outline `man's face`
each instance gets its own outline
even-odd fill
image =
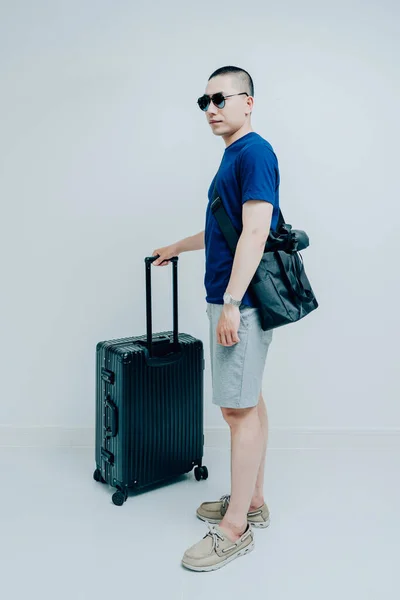
[[[211,101],[205,114],[210,127],[215,135],[228,137],[236,133],[245,123],[246,117],[251,111],[253,98],[245,95],[235,95],[225,100],[225,106],[221,109],[216,106]],[[211,96],[220,91],[224,96],[228,96],[247,91],[244,89],[238,89],[238,80],[232,78],[228,75],[222,75],[212,78],[209,82],[204,93]],[[217,121],[214,123],[210,122]]]

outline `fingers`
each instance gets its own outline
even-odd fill
[[[230,347],[234,345],[239,342],[240,342],[240,338],[234,330],[232,331],[220,331],[217,335],[217,343],[224,346],[229,347]]]
[[[166,266],[170,264],[172,258],[179,253],[176,245],[174,244],[168,246],[156,249],[151,256],[157,256],[157,259],[151,263],[155,266]]]
[[[232,346],[233,344],[232,333],[229,331],[228,331],[225,336],[226,341],[226,345],[228,346]]]
[[[166,258],[165,259],[166,254],[161,251],[163,250],[155,250],[152,255],[153,256],[157,256],[158,258],[154,261],[152,262],[153,266],[166,266],[168,265],[170,261]]]

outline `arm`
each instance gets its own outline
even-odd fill
[[[234,299],[241,300],[247,289],[256,271],[262,257],[264,247],[269,234],[275,201],[275,194],[279,181],[279,173],[276,155],[266,146],[253,145],[247,148],[242,152],[239,164],[239,170],[242,192],[242,233],[239,239],[234,259],[231,275],[227,289]]]
[[[179,253],[203,249],[205,248],[204,235],[204,230],[197,234],[183,239],[176,243],[176,247]]]
[[[279,183],[279,172],[275,154],[265,147],[253,145],[242,152],[239,164],[239,170],[242,192],[242,232],[237,245],[230,277],[226,291],[230,293],[234,299],[241,301],[259,265],[270,230],[275,198],[275,192]],[[217,342],[225,346],[231,346],[239,342],[238,331],[240,324],[240,312],[238,307],[227,304],[223,308],[217,328]]]
[[[156,249],[152,255],[159,257],[153,262],[153,266],[165,266],[169,264],[171,258],[184,252],[204,249],[205,245],[204,238],[204,230],[199,233],[181,240],[168,246]]]
[[[264,250],[265,244],[269,234],[271,223],[273,209],[273,205],[269,202],[253,200],[248,200],[243,206],[242,214],[243,224],[243,229],[237,245],[230,278],[227,289],[234,299],[241,300],[243,297],[260,263]]]

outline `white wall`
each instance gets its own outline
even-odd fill
[[[321,308],[301,323],[276,331],[265,373],[264,390],[269,407],[270,427],[385,429],[400,427],[398,372],[399,359],[398,176],[399,103],[398,38],[399,6],[394,2],[253,2],[160,2],[147,5],[130,1],[3,2],[0,11],[1,110],[0,167],[2,287],[1,300],[1,424],[12,426],[93,427],[95,346],[99,340],[145,333],[144,257],[158,247],[203,230],[208,188],[225,148],[224,140],[214,137],[196,103],[212,71],[226,64],[240,65],[252,74],[255,84],[254,129],[272,143],[278,156],[281,174],[281,205],[287,220],[310,234],[311,247],[302,254]],[[185,254],[180,259],[180,329],[204,340],[208,359],[208,327],[204,296],[204,252]],[[155,330],[171,328],[170,268],[153,269]],[[219,410],[211,404],[209,363],[207,359],[206,386],[206,427],[224,425]]]

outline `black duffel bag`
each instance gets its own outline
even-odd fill
[[[304,231],[292,229],[291,225],[285,223],[281,210],[276,232],[271,230],[267,240],[262,258],[249,287],[249,291],[260,313],[262,329],[267,331],[299,320],[317,308],[318,304],[304,269],[303,261],[299,252],[309,246],[309,238]],[[214,188],[214,199],[211,206],[212,212],[216,219],[233,255],[235,255],[236,247],[239,239],[239,235],[233,226],[220,198]]]

